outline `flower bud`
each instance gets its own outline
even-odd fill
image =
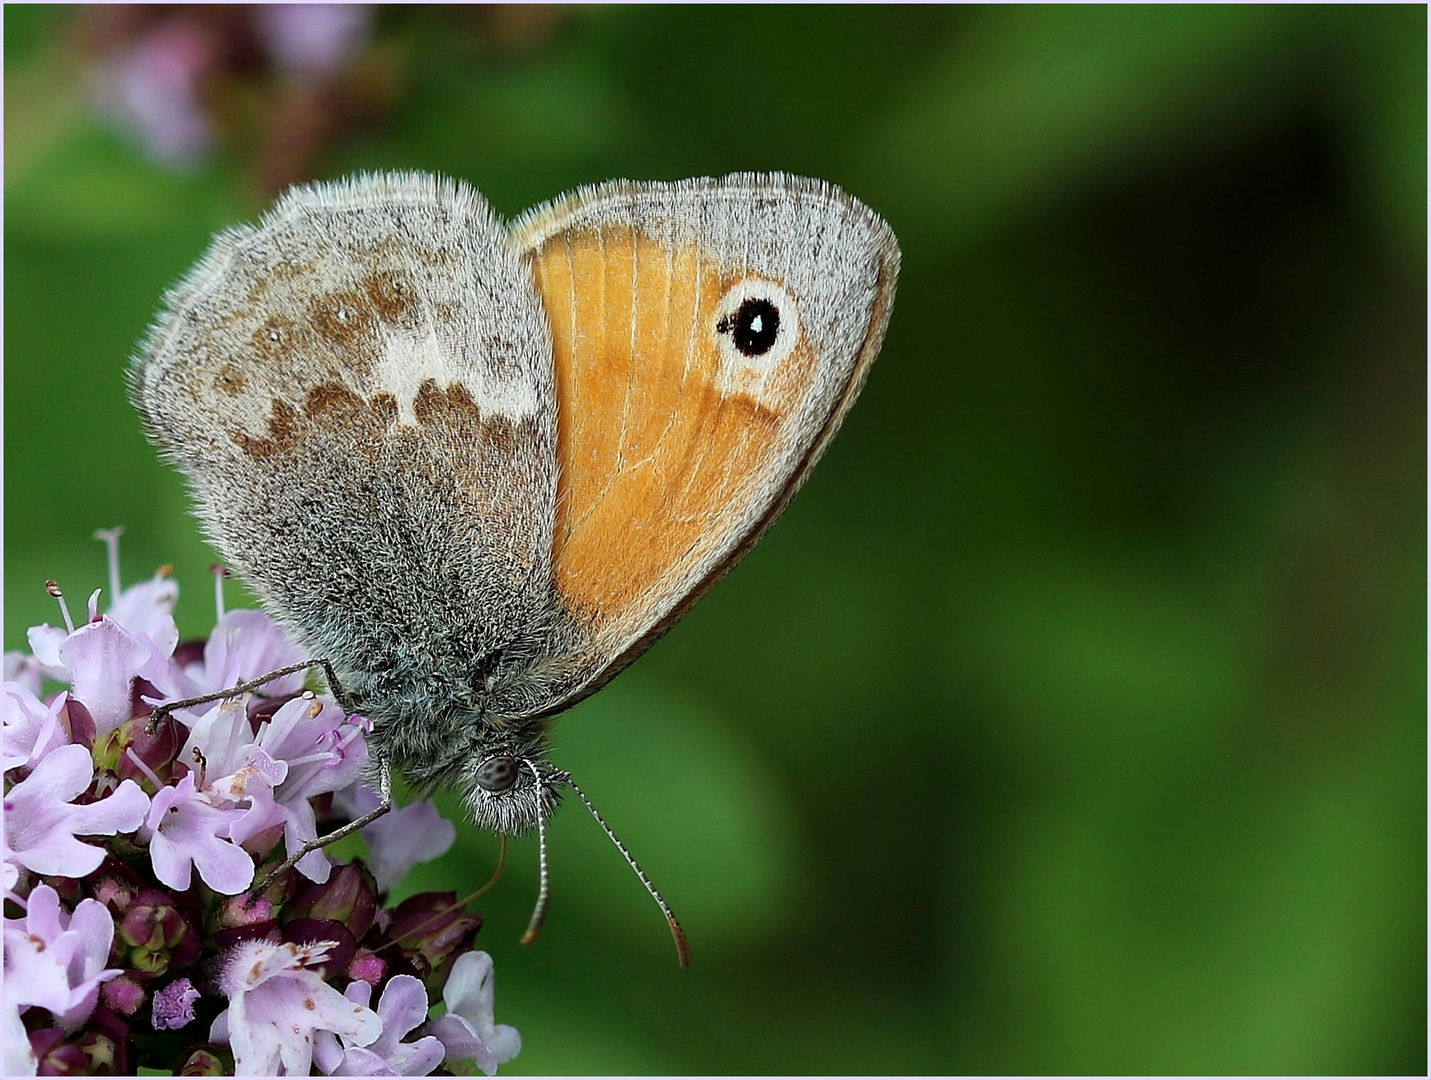
[[[233,1066],[225,1064],[226,1048],[212,1044],[206,1044],[193,1048],[179,1072],[179,1076],[222,1076],[231,1074]]]
[[[92,750],[96,736],[96,725],[91,713],[85,705],[73,697],[69,697],[58,718],[71,743],[82,745]]]
[[[113,733],[121,749],[114,770],[120,779],[133,779],[152,795],[156,789],[145,768],[155,774],[166,784],[172,780],[175,757],[183,746],[187,733],[179,721],[170,714],[165,716],[151,729],[151,717],[140,717],[129,720]],[[135,763],[135,757],[143,763],[144,769]]]
[[[128,966],[148,975],[162,974],[172,964],[180,966],[191,964],[198,958],[200,950],[199,939],[192,926],[180,911],[175,900],[159,890],[147,889],[138,895],[119,921],[117,931],[121,957],[127,960]]]
[[[278,822],[268,828],[260,831],[245,839],[240,846],[249,853],[262,859],[275,849],[285,837],[285,822]]]
[[[129,1032],[126,1025],[105,1008],[96,1008],[83,1031],[75,1041],[86,1057],[88,1075],[125,1075],[131,1073]]]
[[[136,890],[127,882],[115,877],[106,877],[97,882],[93,889],[93,897],[106,905],[112,912],[124,910],[132,903],[136,895]]]
[[[100,988],[100,1000],[108,1008],[116,1013],[131,1017],[142,1006],[146,993],[143,987],[128,975],[121,975],[103,983]]]
[[[295,918],[327,919],[343,923],[355,939],[361,939],[372,925],[378,906],[377,888],[372,875],[358,862],[334,867],[326,883],[317,883],[304,878],[282,911],[285,924]]]
[[[482,924],[481,918],[456,905],[456,892],[430,892],[410,897],[394,908],[387,933],[423,980],[431,995],[440,992],[451,964],[458,954],[469,949]]]
[[[72,1043],[64,1043],[65,1033],[56,1027],[32,1032],[29,1037],[32,1049],[38,1061],[37,1075],[47,1076],[88,1075],[90,1061],[83,1049]]]
[[[248,893],[240,893],[225,900],[221,905],[218,912],[218,924],[225,928],[248,926],[268,921],[273,918],[273,902],[264,895],[254,896]]]
[[[349,963],[346,970],[348,977],[376,986],[381,982],[387,966],[383,959],[367,948],[360,948]]]

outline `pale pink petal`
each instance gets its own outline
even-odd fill
[[[425,1029],[443,1044],[445,1051],[445,1059],[455,1073],[458,1062],[469,1062],[486,1077],[496,1075],[498,1064],[495,1053],[487,1045],[469,1022],[462,1017],[449,1013],[431,1022]]]
[[[372,13],[366,4],[282,4],[261,7],[255,10],[257,24],[274,63],[283,70],[318,75],[334,73],[346,65],[367,38]]]
[[[403,1075],[396,1071],[385,1058],[367,1048],[358,1048],[345,1049],[335,1074],[343,1076],[392,1076]]]
[[[64,930],[58,893],[49,885],[39,885],[32,892],[26,903],[25,927],[28,933],[35,935],[48,942],[56,939]]]
[[[69,1005],[70,986],[64,965],[57,962],[44,938],[11,928],[12,924],[4,931],[4,974],[6,1002],[21,1006],[37,1006],[55,1013],[64,1011]]]
[[[64,914],[55,891],[47,885],[38,885],[31,893],[25,920],[5,920],[5,996],[19,1005],[39,1005],[52,1013],[58,1025],[71,1032],[83,1024],[93,1012],[101,983],[122,973],[120,969],[105,969],[115,928],[108,910],[98,901],[89,898],[80,902],[73,917]]]
[[[307,1075],[310,1071],[315,1030],[333,1031],[352,1045],[369,1045],[381,1034],[382,1024],[376,1013],[347,999],[308,967],[325,961],[333,942],[319,942],[304,946],[251,940],[233,948],[229,953],[219,977],[219,985],[230,1001],[224,1020],[239,1075],[274,1075],[281,1066],[288,1075]]]
[[[448,1012],[425,1029],[444,1043],[448,1062],[471,1060],[486,1076],[494,1075],[498,1065],[514,1058],[521,1050],[521,1038],[515,1028],[493,1023],[494,984],[492,959],[488,953],[478,950],[458,956],[442,993]]]
[[[192,665],[185,670],[200,692],[216,692],[263,676],[306,659],[302,652],[269,616],[260,611],[240,609],[228,612],[218,621],[205,646],[203,663]],[[306,672],[300,671],[272,680],[261,689],[265,695],[277,697],[300,692],[303,688]]]
[[[428,1004],[426,991],[421,981],[409,975],[399,974],[390,980],[378,1004],[377,1012],[383,1024],[382,1035],[368,1049],[382,1057],[397,1075],[425,1075],[442,1062],[446,1052],[439,1039],[429,1035],[410,1043],[402,1042],[403,1037],[427,1020]]]
[[[27,637],[34,657],[42,666],[53,671],[58,670],[64,673],[59,677],[68,682],[69,674],[59,652],[61,646],[69,635],[69,631],[63,628],[52,627],[47,623],[27,630]]]
[[[290,857],[298,852],[304,844],[317,838],[316,821],[311,801],[305,800],[283,806],[286,813],[285,836],[286,851]],[[331,874],[331,863],[321,849],[309,852],[294,865],[300,872],[314,882],[325,883]]]
[[[20,683],[38,698],[42,688],[42,667],[34,656],[15,650],[3,653],[4,681]]]
[[[131,687],[140,668],[148,658],[151,650],[117,623],[107,617],[79,628],[60,645],[59,653],[64,664],[73,673],[72,694],[87,707],[95,722],[97,736],[102,736],[116,729],[132,716]]]
[[[370,849],[370,856],[367,863],[375,878],[380,891],[387,891],[404,879],[415,864],[439,857],[447,852],[454,843],[456,830],[452,822],[444,818],[431,801],[423,800],[391,811],[364,828],[362,834]]]
[[[192,768],[197,768],[199,759],[195,752],[202,756],[206,784],[236,771],[244,765],[243,750],[255,741],[243,698],[223,700],[218,707],[209,709],[200,716],[183,710],[175,714],[191,728],[177,759]]]
[[[231,807],[215,807],[195,787],[195,773],[189,772],[179,783],[160,790],[153,799],[145,824],[155,876],[165,885],[181,891],[190,887],[192,869],[196,868],[206,884],[225,895],[235,895],[252,884],[254,866],[251,856],[228,839],[229,827],[243,812]]]
[[[336,705],[311,696],[307,696],[285,703],[259,733],[258,741],[271,756],[290,762],[290,773],[277,794],[278,801],[291,804],[347,787],[357,779],[367,764],[367,748],[360,729]]]
[[[132,833],[143,823],[151,801],[135,781],[126,778],[109,796],[95,802],[74,807],[71,820],[76,835],[109,835]]]
[[[166,655],[171,654],[177,641],[177,632],[172,615],[179,592],[178,583],[171,577],[157,575],[149,581],[141,582],[123,590],[115,600],[108,613],[111,618],[137,637],[147,637],[156,645],[162,645],[172,637],[173,642],[168,645]]]
[[[127,781],[111,796],[86,806],[74,806],[71,801],[88,787],[93,777],[93,761],[84,746],[71,745],[56,748],[36,765],[31,775],[13,786],[5,796],[5,858],[40,874],[62,874],[69,877],[82,877],[98,867],[104,854],[100,848],[77,841],[74,834],[97,835],[131,831],[138,826],[131,823],[142,799],[147,805],[147,799],[132,781]]]
[[[23,682],[13,681],[5,684],[3,700],[0,706],[3,711],[3,767],[5,771],[36,762],[51,750],[68,742],[63,726],[59,722],[59,715],[68,700],[68,693],[61,692],[46,706]]]
[[[0,1005],[0,1010],[3,1014],[3,1030],[0,1034],[0,1039],[3,1043],[3,1074],[7,1076],[33,1076],[37,1074],[38,1062],[21,1019],[19,1004],[7,995]]]
[[[428,1035],[410,1043],[402,1042],[403,1037],[426,1020],[428,1008],[427,995],[421,981],[409,975],[396,975],[388,984],[377,1007],[377,1013],[382,1022],[382,1034],[365,1048],[352,1045],[340,1045],[339,1038],[330,1033],[321,1032],[315,1037],[314,1060],[324,1072],[343,1076],[395,1075],[408,1076],[427,1075],[443,1061],[445,1050],[438,1038]],[[366,1007],[371,1000],[372,986],[359,980],[349,984],[344,993],[349,1000]]]

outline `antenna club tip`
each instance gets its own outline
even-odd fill
[[[688,970],[690,966],[690,954],[688,942],[685,934],[679,923],[672,919],[670,922],[670,926],[677,950],[679,967],[683,970]]]
[[[533,944],[539,935],[540,928],[530,928],[521,936],[520,943],[524,946],[529,946]]]

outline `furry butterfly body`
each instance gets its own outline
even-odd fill
[[[794,495],[851,406],[884,335],[900,259],[892,232],[872,211],[830,185],[772,173],[670,183],[615,183],[579,191],[504,225],[470,186],[421,174],[380,174],[291,189],[257,225],[226,231],[172,293],[131,368],[132,396],[150,436],[187,478],[209,538],[265,605],[313,655],[329,661],[353,704],[373,721],[377,756],[415,781],[459,787],[478,824],[511,835],[541,825],[567,777],[545,762],[549,719],[604,684],[660,636],[751,547]]]

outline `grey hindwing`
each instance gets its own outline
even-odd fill
[[[293,189],[256,226],[223,233],[185,280],[174,289],[131,370],[132,393],[151,437],[187,477],[209,538],[266,605],[314,654],[331,658],[345,687],[375,722],[378,749],[396,762],[456,763],[472,743],[487,738],[482,700],[520,673],[558,630],[550,583],[556,489],[554,396],[550,333],[528,273],[480,196],[464,185],[419,175],[384,175]]]

